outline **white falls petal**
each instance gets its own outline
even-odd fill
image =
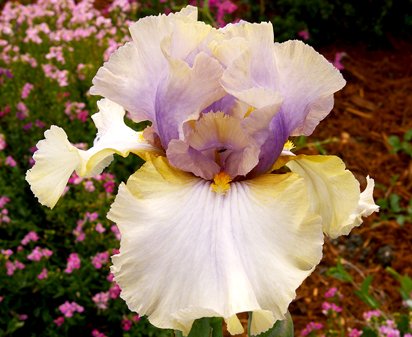
[[[98,129],[97,135],[93,147],[86,151],[78,149],[70,143],[64,130],[58,126],[53,126],[45,132],[45,139],[38,142],[36,151],[34,155],[35,165],[26,173],[26,179],[35,195],[43,205],[53,208],[62,194],[71,174],[75,171],[80,176],[85,177],[99,174],[112,161],[114,152],[124,157],[131,152],[143,157],[148,153],[162,154],[162,151],[146,142],[142,137],[142,132],[137,132],[126,126],[123,120],[125,112],[123,108],[115,103],[108,100],[100,100],[98,104],[100,111],[92,117]]]
[[[358,226],[362,223],[361,217],[369,215],[379,208],[374,204],[372,195],[373,191],[373,180],[368,178],[368,188],[361,194],[358,182],[351,172],[345,169],[345,165],[340,158],[333,156],[320,156],[322,155],[310,156],[300,155],[293,157],[289,157],[290,161],[286,164],[291,170],[304,178],[306,183],[312,205],[312,210],[321,215],[323,222],[323,231],[333,239],[344,234],[348,234],[353,227]]]
[[[238,312],[259,311],[270,311],[272,319],[259,322],[256,331],[266,330],[278,319],[283,319],[289,304],[295,296],[295,290],[310,273],[321,258],[323,238],[319,216],[311,215],[303,179],[294,174],[278,175],[264,175],[253,180],[232,183],[229,191],[224,195],[213,193],[209,182],[170,167],[164,157],[158,157],[148,161],[130,178],[126,185],[122,184],[108,217],[117,223],[122,234],[120,253],[114,256],[112,270],[122,290],[121,295],[131,310],[147,316],[151,322],[158,327],[178,329],[187,334],[194,320],[202,317],[219,316],[231,321]],[[230,329],[237,330],[235,325]]]

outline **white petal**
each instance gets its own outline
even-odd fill
[[[78,151],[68,140],[65,131],[61,128],[53,125],[50,129],[45,132],[45,139],[37,143],[37,150],[34,155],[35,164],[31,169],[27,171],[26,179],[30,185],[32,191],[36,196],[41,204],[53,208],[62,194],[67,183],[72,173],[79,165],[81,161]]]
[[[310,273],[321,258],[323,238],[319,216],[308,215],[308,201],[303,180],[293,174],[279,175],[266,175],[250,181],[232,183],[230,189],[224,196],[211,191],[210,182],[199,179],[170,167],[164,158],[160,157],[148,162],[131,177],[126,185],[121,185],[118,195],[107,217],[117,223],[122,234],[120,254],[114,256],[112,270],[122,290],[122,295],[130,309],[147,316],[157,327],[179,329],[188,334],[194,319],[218,315],[228,320],[238,312],[269,310],[274,320],[283,318],[289,304],[295,295],[295,290]]]
[[[321,120],[327,116],[333,107],[333,93],[341,89],[346,83],[339,71],[320,54],[311,47],[298,40],[294,40],[281,43],[275,43],[274,48],[274,53],[276,61],[277,72],[276,76],[277,86],[276,86],[284,98],[284,102],[282,109],[289,118],[289,123],[297,126],[292,132],[291,136],[300,135],[310,135]]]
[[[377,209],[373,202],[372,196],[373,184],[368,181],[368,188],[361,196],[358,182],[351,172],[345,169],[345,166],[341,159],[335,156],[310,156],[301,155],[293,157],[289,157],[291,161],[286,164],[292,171],[299,174],[305,179],[312,204],[312,210],[321,215],[323,222],[323,231],[333,239],[343,234],[348,234],[351,229],[361,223],[361,217],[369,215]]]
[[[69,178],[74,171],[80,176],[85,177],[99,174],[112,161],[114,152],[124,157],[131,152],[143,157],[148,153],[160,154],[163,152],[143,140],[141,133],[133,130],[124,123],[123,119],[125,110],[113,102],[102,100],[98,102],[100,112],[92,116],[98,128],[98,133],[93,147],[86,151],[78,149],[69,142],[66,134],[61,127],[53,126],[45,132],[45,139],[36,144],[38,148],[33,157],[36,164],[27,172],[26,179],[29,183],[33,192],[38,197],[39,202],[49,207],[54,207],[64,190]]]
[[[244,331],[244,329],[240,321],[237,316],[238,315],[234,315],[224,320],[227,325],[227,331],[232,335],[242,334]]]
[[[375,212],[379,212],[379,206],[376,205],[373,198],[374,180],[369,177],[366,178],[367,182],[367,185],[364,191],[360,195],[360,199],[358,205],[356,209],[350,216],[348,225],[344,226],[340,229],[340,235],[348,235],[352,228],[357,227],[363,223],[362,217],[368,216]]]

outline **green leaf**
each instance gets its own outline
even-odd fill
[[[222,324],[222,319],[217,317],[210,317],[212,318],[206,317],[208,318],[203,318],[195,320],[193,324],[189,334],[187,337],[223,337]],[[181,331],[175,330],[175,337],[184,337]]]
[[[390,208],[393,212],[398,213],[402,211],[402,209],[400,206],[400,201],[401,199],[399,195],[395,194],[391,194],[389,197],[389,202]]]
[[[388,138],[388,142],[391,147],[392,147],[392,151],[390,152],[394,153],[398,152],[401,148],[401,142],[398,136],[389,136]]]
[[[340,259],[339,259],[336,266],[334,267],[329,268],[327,272],[326,273],[327,276],[331,276],[344,282],[353,282],[353,279],[351,275],[345,270],[343,265],[341,264]]]
[[[409,141],[411,141],[412,139],[412,129],[408,130],[404,135],[404,140]]]
[[[360,287],[360,290],[355,291],[355,293],[361,300],[372,308],[377,309],[380,305],[379,301],[374,298],[370,293],[369,295],[369,289],[371,284],[373,280],[373,277],[374,276],[370,275],[365,278]]]
[[[289,312],[287,312],[285,316],[286,316],[286,319],[281,321],[277,321],[272,328],[267,331],[256,336],[257,337],[294,337],[294,327],[292,318]],[[251,336],[250,333],[250,327],[251,321],[253,314],[249,314],[248,335]]]

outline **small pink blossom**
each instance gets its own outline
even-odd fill
[[[48,270],[45,268],[43,268],[40,274],[38,274],[37,278],[40,280],[46,279],[48,276]]]
[[[121,239],[121,235],[119,230],[117,226],[116,225],[112,225],[111,228],[111,230],[115,236],[117,240],[120,240]]]
[[[381,314],[380,310],[370,310],[372,311],[368,311],[363,313],[363,317],[366,321],[370,321],[373,317],[380,317],[381,315]]]
[[[66,317],[72,317],[75,312],[77,312],[82,313],[84,310],[84,308],[75,302],[70,302],[66,301],[66,302],[59,306],[59,309],[62,314]]]
[[[325,292],[324,297],[327,298],[331,298],[335,296],[338,290],[336,287],[333,287],[329,289]]]
[[[21,270],[25,268],[25,265],[19,261],[18,260],[14,261],[14,263],[8,260],[6,262],[6,268],[7,272],[6,272],[8,276],[12,276],[16,270]]]
[[[95,187],[92,181],[86,181],[84,184],[85,190],[89,192],[91,192],[95,191]]]
[[[121,324],[123,330],[125,331],[129,331],[131,329],[133,322],[131,320],[127,319],[122,319]]]
[[[355,329],[349,329],[349,332],[348,337],[360,337],[362,335],[363,331],[359,330],[354,328]]]
[[[106,250],[106,252],[97,253],[92,259],[92,263],[95,268],[98,269],[102,268],[103,264],[107,264],[109,258],[109,254]]]
[[[5,165],[11,167],[15,167],[17,164],[13,157],[11,156],[7,156],[5,160]]]
[[[5,140],[5,138],[4,134],[0,134],[0,151],[4,150],[6,148],[7,144]]]
[[[16,117],[21,120],[23,120],[28,117],[29,113],[29,111],[27,107],[23,102],[19,102],[17,105],[17,110]]]
[[[28,315],[24,314],[19,314],[18,316],[19,320],[24,321],[28,319]]]
[[[9,198],[5,196],[1,196],[0,199],[0,208],[3,208],[10,200]]]
[[[135,322],[139,322],[141,318],[137,313],[136,315],[134,315],[132,316],[132,320]]]
[[[104,183],[103,186],[106,192],[110,194],[113,193],[115,186],[115,182],[111,181],[108,181]]]
[[[312,331],[319,330],[323,329],[323,324],[315,322],[309,322],[306,326],[301,332],[301,336],[304,336],[302,337],[309,335]]]
[[[93,337],[107,337],[107,336],[99,331],[100,330],[94,329],[91,334]]]
[[[327,302],[323,302],[322,305],[322,313],[326,315],[331,311],[337,313],[342,312],[342,308],[338,306],[334,303]]]
[[[30,232],[26,234],[24,238],[21,240],[21,244],[23,245],[27,245],[30,242],[34,242],[38,241],[39,238],[36,232],[32,231],[30,231]]]
[[[64,316],[60,316],[54,320],[54,322],[57,326],[61,326],[64,322],[65,320]]]
[[[298,32],[298,36],[304,40],[305,41],[310,39],[310,34],[308,30],[303,30]]]
[[[109,291],[109,295],[111,299],[115,299],[119,297],[121,292],[121,290],[120,286],[116,283],[115,283],[110,287]]]
[[[344,69],[344,65],[341,62],[343,58],[347,55],[345,52],[337,52],[335,55],[334,61],[332,62],[335,67],[339,70],[343,70]]]
[[[7,250],[1,249],[1,254],[6,257],[8,258],[9,257],[13,254],[13,251],[10,249],[5,249]]]
[[[107,309],[108,303],[109,297],[110,299],[109,292],[101,292],[96,294],[91,298],[96,305],[98,309],[102,309],[103,310]]]
[[[104,233],[106,230],[102,224],[101,223],[97,223],[95,227],[95,230],[99,233]]]
[[[27,82],[23,87],[21,93],[21,97],[22,99],[26,99],[29,95],[31,91],[34,87],[31,83]]]
[[[93,213],[86,212],[85,217],[90,221],[94,221],[98,219],[99,214],[96,212],[91,212]]]
[[[34,261],[40,261],[43,257],[48,258],[54,253],[50,250],[46,248],[42,248],[38,246],[36,246],[33,250],[27,257],[29,260]]]
[[[68,258],[67,263],[66,269],[63,271],[66,273],[71,273],[76,269],[80,269],[81,263],[81,261],[77,253],[71,253]]]

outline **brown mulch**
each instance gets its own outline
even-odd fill
[[[368,174],[375,179],[375,200],[395,193],[402,197],[402,205],[406,206],[412,196],[412,159],[406,154],[392,154],[387,140],[390,135],[402,137],[404,133],[412,128],[412,52],[412,44],[402,41],[392,40],[392,49],[380,50],[369,50],[363,45],[328,48],[321,52],[331,60],[336,51],[345,51],[348,56],[342,60],[345,67],[343,74],[347,82],[345,88],[335,96],[335,107],[332,112],[318,127],[308,141],[333,139],[322,147],[329,153],[341,157],[360,182],[363,188],[365,184],[365,178]],[[365,275],[373,275],[374,279],[372,285],[376,296],[382,303],[381,309],[389,313],[399,311],[402,302],[398,289],[398,283],[385,271],[385,267],[390,266],[402,274],[412,276],[412,223],[407,223],[401,226],[394,220],[381,220],[377,214],[365,220],[362,226],[352,231],[351,235],[332,241],[327,239],[324,248],[324,257],[320,265],[298,290],[296,299],[292,304],[290,309],[294,322],[297,336],[309,321],[325,322],[326,318],[321,311],[321,305],[324,300],[324,292],[331,287],[337,287],[343,296],[341,300],[343,311],[340,317],[342,323],[349,327],[360,327],[359,322],[362,318],[362,313],[371,309],[354,295],[354,287],[324,274],[327,269],[336,265],[339,256],[342,262],[357,283],[361,282]],[[390,179],[396,175],[400,176],[394,184]],[[309,152],[316,153],[316,148],[311,148]]]

